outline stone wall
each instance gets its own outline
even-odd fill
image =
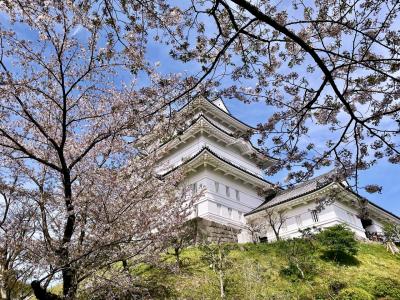
[[[201,218],[196,218],[194,221],[196,228],[196,236],[195,243],[199,244],[203,242],[226,243],[238,243],[238,235],[240,230],[208,220]]]

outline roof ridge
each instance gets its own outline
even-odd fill
[[[303,187],[307,185],[318,181],[319,179],[328,177],[327,179],[331,179],[328,176],[329,176],[335,172],[337,172],[337,169],[335,168],[327,172],[312,178],[306,181],[302,182],[301,182],[298,184],[293,185],[293,187],[286,189],[280,192],[279,195],[281,195],[286,194],[286,193],[297,189]],[[337,180],[333,180],[331,181],[335,181]]]
[[[245,126],[253,130],[257,128],[245,123],[231,114],[226,112],[222,109],[220,108],[216,105],[210,100],[206,97],[201,95],[202,96],[193,97],[193,99],[188,102],[176,111],[178,112],[182,111],[185,108],[189,106],[189,104],[196,100],[200,98],[203,99],[209,103],[214,107],[220,111],[227,116],[231,118]]]
[[[329,181],[331,182],[326,182],[322,185],[314,188],[313,189],[297,195],[295,195],[286,199],[282,199],[281,201],[274,203],[270,206],[266,206],[266,205],[269,201],[263,203],[251,211],[245,214],[245,216],[253,214],[261,211],[264,209],[269,208],[286,203],[291,201],[313,193],[322,189],[330,185],[331,184],[337,184],[346,191],[351,193],[355,196],[367,202],[367,205],[371,205],[380,210],[390,215],[396,219],[400,221],[400,217],[393,213],[385,209],[377,204],[355,192],[351,188],[347,187],[340,182],[338,181]],[[278,196],[275,196],[272,200],[276,198]]]

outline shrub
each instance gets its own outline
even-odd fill
[[[357,242],[355,239],[355,234],[349,229],[345,225],[340,224],[325,229],[317,235],[317,237],[324,249],[326,257],[337,261],[341,260],[347,256],[353,256],[357,254]]]
[[[389,296],[394,298],[395,299],[400,299],[400,282],[390,278],[379,278],[379,280],[376,280],[376,282],[374,286],[374,292],[373,290],[374,295],[378,297],[382,297]]]
[[[338,299],[341,300],[373,300],[374,298],[373,296],[364,290],[360,288],[348,288],[341,290],[338,296]]]
[[[314,255],[315,249],[314,245],[308,240],[300,239],[291,239],[293,240],[288,240],[281,244],[282,249],[284,252],[288,263],[287,266],[281,269],[281,274],[292,278],[293,279],[304,279],[311,276],[315,274],[316,270],[316,264]],[[282,247],[284,244],[285,248]]]
[[[347,287],[347,284],[345,282],[337,281],[333,281],[329,283],[329,288],[335,295],[339,294],[340,291]]]
[[[400,240],[400,225],[399,225],[392,223],[386,223],[384,226],[384,234],[386,241],[391,242],[399,242]]]

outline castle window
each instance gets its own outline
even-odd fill
[[[240,192],[237,190],[235,190],[236,196],[236,200],[239,201],[240,201]]]
[[[191,186],[192,188],[192,192],[195,193],[197,192],[197,183],[193,183]]]
[[[313,222],[317,222],[319,221],[318,216],[318,214],[316,210],[312,210],[311,213],[312,218]]]
[[[282,231],[287,231],[287,224],[286,220],[284,221],[283,222],[281,226]]]
[[[238,212],[238,217],[241,222],[243,216],[242,212]]]
[[[231,220],[232,218],[232,209],[230,208],[228,208],[228,215]]]
[[[299,216],[296,216],[296,222],[298,227],[301,227],[302,226],[302,222],[301,215],[297,215]]]
[[[219,182],[214,181],[216,182],[214,182],[215,188],[215,192],[218,193],[219,191]]]
[[[218,215],[221,215],[222,209],[221,208],[221,204],[217,204],[217,211]]]
[[[354,224],[355,223],[355,219],[353,214],[349,212],[347,212],[349,222]]]
[[[226,187],[226,196],[229,197],[230,197],[230,189],[227,185]]]

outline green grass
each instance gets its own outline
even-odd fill
[[[358,243],[359,252],[354,259],[340,263],[333,262],[323,258],[321,250],[317,250],[313,255],[315,263],[315,268],[311,274],[303,279],[293,276],[283,275],[282,270],[288,265],[287,256],[285,252],[285,242],[272,244],[255,244],[232,245],[233,249],[229,255],[232,264],[226,274],[226,299],[233,299],[377,299],[400,299],[400,257],[391,255],[383,245]],[[143,265],[136,269],[135,274],[145,282],[162,287],[153,298],[188,299],[220,299],[219,283],[217,275],[201,258],[203,253],[197,248],[193,247],[182,252],[183,266],[179,272],[173,269],[175,261],[172,256],[164,255],[162,263],[155,267]]]

